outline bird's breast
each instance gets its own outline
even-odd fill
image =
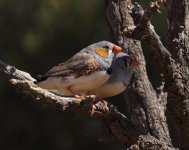
[[[104,84],[100,87],[94,90],[93,93],[98,97],[102,98],[111,97],[119,94],[123,92],[126,88],[126,86],[121,82],[117,82],[113,83],[106,83]]]

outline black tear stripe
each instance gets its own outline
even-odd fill
[[[109,74],[109,76],[112,72],[112,68],[108,68],[107,70],[107,74]]]
[[[44,81],[48,78],[47,76],[39,75],[35,78],[38,80],[33,83],[38,83]]]

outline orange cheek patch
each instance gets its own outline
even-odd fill
[[[108,50],[105,48],[96,48],[96,53],[102,57],[107,58],[109,58]]]
[[[134,60],[131,61],[131,66],[134,67],[138,67],[140,64],[138,61]]]

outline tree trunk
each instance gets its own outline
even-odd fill
[[[125,148],[129,150],[157,150],[161,149],[166,150],[182,149],[187,150],[189,149],[189,72],[189,42],[188,35],[189,23],[188,0],[180,0],[158,0],[150,4],[148,9],[144,11],[142,7],[136,3],[132,5],[130,0],[106,0],[106,18],[111,32],[115,42],[123,47],[124,51],[140,62],[140,66],[135,71],[131,82],[124,94],[126,103],[125,109],[128,111],[126,115],[120,113],[116,107],[109,103],[104,101],[100,101],[94,96],[88,96],[85,100],[81,101],[71,97],[64,97],[60,95],[56,95],[44,89],[42,89],[33,83],[35,80],[28,73],[18,70],[14,67],[0,61],[0,74],[9,80],[11,84],[17,86],[24,94],[33,98],[33,100],[56,107],[63,112],[67,110],[101,120],[105,124],[111,133],[116,139],[125,144]],[[141,46],[141,41],[149,46],[156,65],[163,77],[162,85],[159,92],[154,89],[147,75],[145,58]],[[165,4],[167,10],[168,32],[166,46],[163,45],[159,37],[156,33],[150,21],[150,19],[154,12],[157,12],[161,4]]]
[[[168,33],[166,48],[161,42],[153,27],[150,22],[150,18],[154,12],[158,10],[160,4],[165,4],[165,1],[160,0],[150,4],[149,8],[145,11],[143,11],[142,7],[136,3],[132,6],[130,0],[107,0],[106,14],[108,23],[115,41],[124,47],[126,52],[140,61],[141,65],[135,72],[129,88],[125,92],[126,108],[128,113],[127,115],[134,127],[139,131],[141,135],[152,135],[147,141],[154,138],[159,140],[166,145],[177,147],[181,149],[189,149],[189,103],[189,77],[188,66],[187,66],[189,58],[188,27],[188,0],[167,0],[167,7]],[[159,95],[153,88],[149,80],[146,72],[145,63],[140,41],[141,41],[150,47],[156,64],[163,75],[165,83]],[[144,145],[147,145],[145,136],[140,139],[144,142]],[[175,128],[171,133],[168,127]],[[170,115],[165,113],[170,111]],[[135,140],[133,144],[137,143]],[[171,120],[173,121],[166,121]]]

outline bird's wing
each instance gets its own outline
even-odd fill
[[[83,75],[88,75],[96,71],[98,71],[102,70],[99,64],[94,57],[88,54],[89,53],[84,53],[79,53],[75,55],[71,58],[65,62],[58,65],[49,70],[46,74],[40,77],[44,79],[49,77],[58,76],[65,77],[69,75],[74,75],[75,77],[79,77]]]

